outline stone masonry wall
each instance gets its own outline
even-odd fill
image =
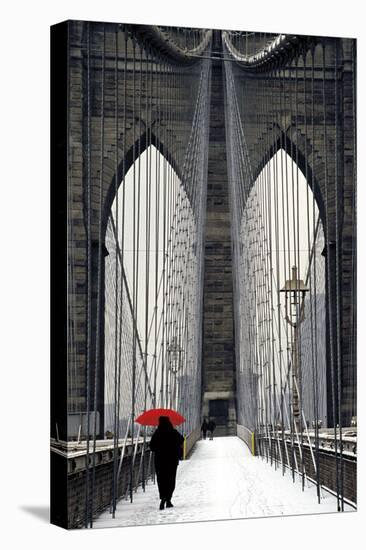
[[[236,414],[235,407],[235,375],[233,321],[233,290],[231,240],[231,217],[229,205],[226,151],[222,64],[213,62],[212,79],[208,171],[207,206],[206,212],[204,285],[203,368],[203,401],[202,416],[209,416],[209,400],[225,399],[229,401],[229,421],[225,427],[218,424],[217,434],[235,433]]]

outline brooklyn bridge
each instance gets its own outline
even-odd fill
[[[356,45],[354,39],[202,29],[69,21],[51,27],[52,145],[52,377],[51,432],[52,522],[72,529],[165,521],[167,510],[158,519],[154,466],[149,445],[152,429],[135,422],[144,410],[160,407],[178,410],[183,416],[184,453],[177,480],[177,520],[212,519],[293,513],[298,502],[300,510],[341,512],[357,508],[356,481],[357,446],[356,371]],[[216,492],[201,486],[199,473],[211,469],[223,496],[217,515],[209,513]],[[179,516],[179,500],[185,493],[201,502],[201,514]],[[203,418],[216,422],[214,441],[200,439]],[[278,496],[287,485],[273,505],[269,488],[272,479]]]

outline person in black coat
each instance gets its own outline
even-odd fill
[[[216,426],[216,424],[213,419],[210,419],[208,423],[208,431],[210,432],[210,436],[209,439],[212,440],[213,440],[213,433]]]
[[[206,435],[208,428],[208,422],[207,424],[206,419],[205,417],[201,426],[201,430],[203,435],[203,439],[206,439]]]
[[[167,508],[173,507],[171,500],[175,487],[176,473],[179,460],[182,456],[182,446],[185,438],[174,428],[167,416],[159,416],[159,424],[150,441],[150,448],[154,453],[154,461],[160,498],[161,500],[159,509],[163,511],[165,504]]]

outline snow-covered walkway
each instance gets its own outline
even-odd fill
[[[223,437],[212,440],[202,440],[197,443],[190,459],[179,463],[176,486],[172,501],[175,508],[158,511],[159,499],[157,486],[151,482],[147,485],[145,493],[140,488],[134,495],[134,503],[123,500],[119,501],[115,519],[106,511],[95,522],[95,528],[213,520],[328,512],[336,512],[336,498],[324,491],[320,505],[317,501],[315,486],[311,483],[302,491],[300,482],[293,483],[289,471],[283,477],[280,469],[276,470],[260,458],[252,456],[244,442],[236,437]]]

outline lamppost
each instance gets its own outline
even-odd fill
[[[299,428],[300,422],[299,395],[299,369],[300,365],[299,358],[299,345],[298,338],[300,326],[305,317],[304,310],[304,305],[305,295],[309,290],[302,280],[297,278],[297,266],[292,266],[292,279],[286,280],[285,285],[280,292],[285,293],[285,305],[286,321],[292,328],[291,332],[292,338],[291,344],[292,356],[292,376],[293,380],[292,391],[293,419],[295,430]]]
[[[181,349],[177,341],[177,337],[174,337],[171,343],[168,347],[169,359],[169,369],[174,378],[173,383],[173,397],[171,397],[171,404],[177,411],[178,407],[178,385],[177,381],[178,373],[181,367],[181,354],[185,352]]]

